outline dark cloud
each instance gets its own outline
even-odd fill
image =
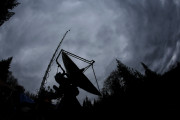
[[[139,70],[143,70],[139,62],[143,62],[158,72],[163,72],[172,64],[179,59],[180,53],[179,51],[180,47],[179,36],[180,18],[179,16],[180,8],[178,0],[129,0],[95,0],[54,0],[50,1],[44,0],[39,1],[35,0],[19,0],[21,4],[14,9],[15,15],[0,28],[0,57],[1,59],[13,56],[14,57],[11,69],[20,82],[27,89],[34,92],[39,88],[45,71],[56,47],[64,34],[68,29],[72,29],[63,42],[62,48],[73,53],[90,60],[93,59],[96,61],[94,67],[98,78],[102,87],[103,79],[116,67],[115,59],[118,58],[124,63]],[[53,78],[57,71],[57,66],[54,62],[48,80],[48,85],[56,84]],[[87,76],[91,77],[92,82],[95,84],[94,80],[91,76],[92,72],[87,70]],[[76,61],[78,65],[83,63]]]
[[[123,10],[126,19],[127,20],[122,23],[121,19],[122,17],[121,16],[117,19],[116,23],[118,27],[117,28],[117,33],[122,33],[129,39],[128,46],[128,50],[130,51],[131,57],[134,61],[131,60],[127,63],[132,64],[134,64],[134,68],[138,68],[139,64],[136,64],[141,61],[142,61],[149,65],[150,65],[150,67],[158,72],[164,72],[166,66],[167,68],[168,63],[172,58],[175,52],[175,51],[179,51],[177,45],[179,41],[179,25],[180,27],[179,21],[180,17],[179,16],[179,5],[177,1],[159,0],[134,0],[136,1],[130,0],[126,0],[128,1],[118,1],[120,6]],[[179,57],[179,54],[174,55]],[[121,25],[124,24],[123,26]],[[121,30],[124,29],[123,31]]]

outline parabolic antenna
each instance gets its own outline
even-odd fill
[[[84,89],[86,91],[96,95],[101,95],[99,91],[96,88],[84,74],[78,67],[70,58],[66,53],[62,52],[62,58],[66,71],[67,75],[68,73],[68,78],[69,76],[71,80],[72,79],[73,84],[74,84],[81,88],[82,89]]]

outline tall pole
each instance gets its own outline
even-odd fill
[[[66,31],[66,32],[61,40],[54,53],[50,61],[46,70],[42,81],[41,84],[38,94],[39,95],[44,87],[44,85],[47,79],[48,75],[50,71],[49,71],[52,64],[55,59],[55,57],[64,39],[66,35],[70,30]]]

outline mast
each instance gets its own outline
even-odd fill
[[[42,90],[44,87],[44,85],[48,77],[50,70],[50,68],[52,64],[55,59],[57,53],[66,35],[70,30],[66,31],[66,32],[58,45],[50,61],[46,70],[42,81],[41,84],[38,94],[40,94]]]

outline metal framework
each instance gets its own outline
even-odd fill
[[[75,58],[89,64],[89,65],[82,69],[83,73],[84,72],[90,67],[92,67],[93,72],[97,85],[99,91],[100,91],[96,76],[93,65],[95,62],[96,61],[92,60],[91,61],[76,55],[72,53],[62,49],[61,50],[58,55],[56,59],[56,63],[58,64],[58,67],[60,67],[64,74],[65,72],[65,71],[58,61],[58,59],[62,52],[66,53],[66,54]]]
[[[62,52],[66,53],[66,54],[71,56],[84,62],[88,63],[89,65],[82,69],[84,73],[89,67],[91,67],[92,65],[93,74],[94,74],[98,89],[100,91],[99,87],[95,73],[93,66],[94,62],[95,62],[94,60],[88,61],[90,60],[85,59],[74,54],[69,52],[62,49],[61,50],[57,56],[57,54],[62,43],[65,37],[70,30],[66,31],[66,32],[58,45],[50,61],[46,70],[42,81],[41,84],[38,94],[39,95],[44,87],[45,84],[49,75],[50,69],[52,65],[52,64],[55,60],[56,58],[56,62],[58,66],[59,67],[60,67],[64,74],[65,72],[65,71],[58,61],[58,59]]]
[[[49,75],[50,69],[52,65],[52,64],[54,61],[58,51],[66,35],[70,30],[66,31],[66,32],[58,45],[50,61],[46,70],[42,81],[41,84],[38,94],[40,94],[43,88],[44,88],[44,84],[45,84],[47,79]]]
[[[85,59],[74,54],[62,49],[58,55],[56,59],[56,63],[58,64],[58,68],[59,66],[62,70],[64,74],[65,72],[65,71],[62,67],[58,61],[58,59],[61,53],[63,52],[67,54],[68,55],[80,60],[89,64],[87,67],[83,68],[83,72],[85,72],[89,67],[93,65],[95,61],[94,60],[88,61],[90,60]]]

